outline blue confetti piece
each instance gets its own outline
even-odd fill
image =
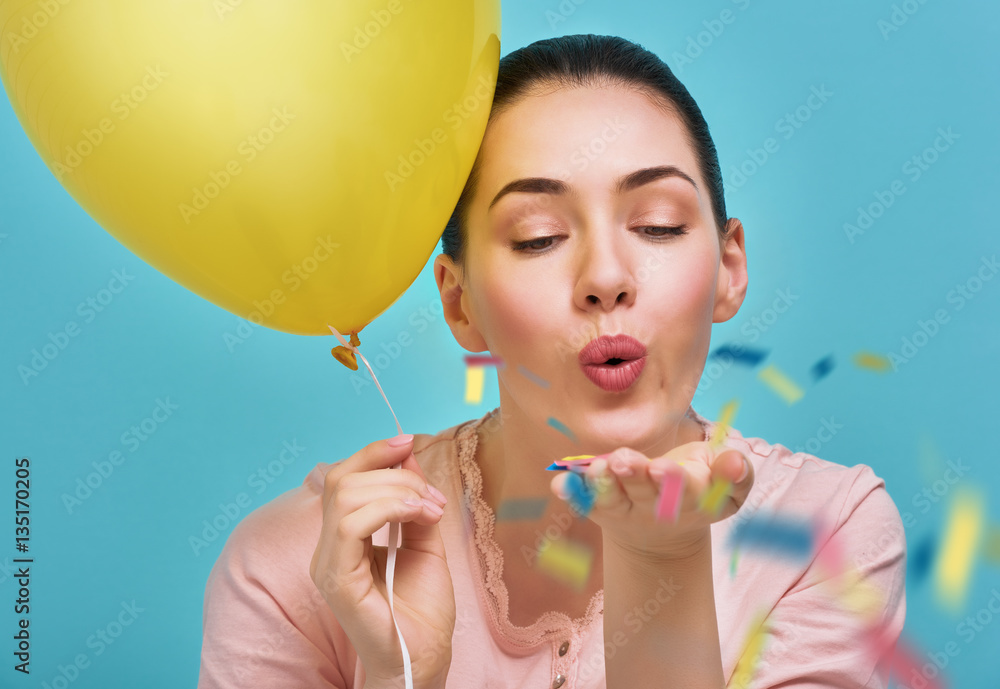
[[[781,518],[776,515],[758,515],[734,528],[730,536],[730,547],[738,547],[742,550],[770,551],[800,559],[808,557],[812,554],[814,533],[809,525]]]
[[[549,425],[565,435],[572,441],[576,442],[575,436],[569,428],[553,417],[548,417],[547,422]]]
[[[569,495],[568,499],[572,508],[577,512],[580,517],[586,517],[589,513],[593,506],[595,498],[594,494],[588,487],[581,476],[575,472],[570,472],[565,483],[565,488]]]
[[[834,360],[833,355],[829,355],[812,366],[811,371],[814,382],[817,382],[828,375],[834,369]]]
[[[909,564],[911,572],[911,578],[916,584],[924,579],[929,571],[935,555],[935,537],[929,534],[917,547],[909,560]]]
[[[540,387],[547,389],[549,386],[549,382],[533,373],[522,365],[519,365],[517,370],[520,374]]]
[[[560,466],[554,462],[550,466],[545,469],[548,471],[563,471],[568,470],[568,467]]]
[[[731,357],[736,362],[751,367],[755,367],[763,361],[769,352],[766,350],[759,350],[749,349],[743,346],[723,345],[718,348],[711,354],[711,358],[717,358],[725,356]]]

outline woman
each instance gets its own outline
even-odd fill
[[[210,576],[206,593],[200,687],[402,687],[404,665],[384,587],[386,548],[387,522],[402,522],[402,545],[395,564],[394,611],[409,652],[415,687],[527,687],[726,686],[885,687],[885,666],[871,650],[872,628],[893,643],[903,627],[905,547],[899,514],[878,477],[866,466],[845,467],[729,430],[719,450],[708,442],[717,427],[689,407],[708,353],[712,323],[732,319],[743,301],[748,281],[742,224],[726,216],[718,158],[704,118],[686,90],[655,55],[623,39],[588,35],[542,40],[503,57],[486,135],[433,267],[447,322],[462,347],[502,358],[499,410],[439,433],[377,440],[340,463],[317,465],[302,484],[249,515],[234,531]],[[806,557],[781,557],[747,548],[732,574],[732,530],[766,513],[779,513],[791,523],[824,523],[829,530]],[[571,587],[539,565],[558,541],[593,554],[588,577]],[[585,516],[570,503],[572,472],[544,472],[552,460],[583,453],[598,455],[585,472],[594,505]],[[662,520],[655,515],[665,474],[684,479],[678,512]],[[498,509],[551,493],[561,498],[548,501],[541,517],[496,520]],[[717,514],[697,504],[712,482],[730,481],[732,492]]]

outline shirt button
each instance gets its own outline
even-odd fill
[[[564,656],[567,652],[569,647],[569,643],[570,642],[566,641],[559,647],[558,652],[559,656]]]
[[[558,689],[565,683],[566,679],[562,674],[558,674],[552,684],[553,689]]]

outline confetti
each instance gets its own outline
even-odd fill
[[[936,678],[940,677],[936,668],[933,676],[924,673],[922,669],[931,664],[924,661],[925,654],[917,649],[901,635],[893,644],[895,634],[888,631],[888,623],[883,623],[880,627],[872,628],[868,633],[868,641],[866,645],[870,650],[873,657],[879,659],[887,659],[895,686],[921,687],[921,689],[944,689],[943,683]]]
[[[656,508],[656,519],[661,520],[668,520],[672,522],[676,522],[682,502],[682,495],[685,479],[685,473],[667,472],[663,477],[660,487],[660,494]]]
[[[545,512],[549,498],[520,498],[504,500],[499,506],[496,515],[496,521],[519,521],[523,520],[532,521],[540,519]]]
[[[763,515],[758,513],[752,518],[734,528],[730,535],[731,544],[736,544],[741,548],[751,548],[756,550],[771,551],[801,559],[807,557],[812,553],[813,543],[813,534],[811,529],[798,522],[782,518],[775,514]]]
[[[547,389],[549,387],[549,383],[542,378],[536,375],[522,365],[519,365],[517,370],[520,374],[540,387]]]
[[[736,574],[739,550],[735,547],[732,552],[730,563],[730,574],[731,578],[735,578]]]
[[[543,542],[536,561],[536,567],[555,579],[573,587],[578,591],[582,590],[590,574],[593,552],[586,546],[570,541],[556,540]]]
[[[479,355],[467,355],[463,357],[467,366],[495,366],[499,368],[503,368],[503,361],[499,357]]]
[[[714,516],[718,515],[724,501],[731,493],[732,487],[732,483],[726,480],[714,480],[699,499],[698,509]]]
[[[939,600],[956,612],[960,610],[963,604],[980,535],[982,530],[984,507],[982,494],[971,489],[958,489],[951,502],[942,539],[942,549],[936,562],[935,581]]]
[[[813,538],[817,549],[816,557],[817,563],[830,577],[838,577],[846,571],[845,557],[840,537],[836,535],[831,527],[818,524]]]
[[[861,351],[854,355],[854,362],[858,367],[873,370],[880,372],[884,372],[891,369],[891,364],[888,358],[883,355],[873,353],[865,351]]]
[[[484,384],[484,369],[481,367],[468,367],[466,370],[466,383],[465,402],[469,404],[477,404],[481,403]]]
[[[751,625],[751,632],[748,637],[729,686],[743,688],[749,686],[763,652],[769,629],[765,627],[766,615],[762,613],[758,613]]]
[[[575,472],[570,472],[565,483],[565,489],[568,494],[567,499],[575,512],[581,517],[586,517],[589,513],[593,506],[595,498],[594,494],[586,484],[583,478]]]
[[[784,399],[787,404],[793,404],[804,396],[802,389],[773,364],[761,370],[758,374],[758,378],[769,387],[778,395]]]
[[[932,565],[935,552],[935,540],[933,535],[927,535],[916,548],[914,554],[909,559],[909,567],[910,571],[909,578],[915,583],[921,582],[926,576]]]
[[[768,351],[748,349],[741,345],[724,345],[713,351],[710,358],[719,358],[725,356],[729,356],[736,362],[753,368],[766,358]]]
[[[560,460],[556,460],[555,464],[562,466],[566,466],[574,463],[583,464],[583,461],[592,459],[596,456],[585,454],[583,455],[577,455],[564,457]],[[589,465],[590,461],[586,461],[586,465]]]
[[[1000,563],[1000,527],[995,526],[990,528],[990,533],[986,543],[985,556],[989,561]]]
[[[576,442],[575,436],[569,428],[553,417],[549,417],[547,420],[547,424],[554,428],[568,437],[571,441]]]
[[[834,369],[834,359],[832,355],[829,355],[817,362],[811,369],[812,378],[815,383],[827,376]]]
[[[716,424],[712,438],[710,440],[710,447],[715,450],[723,444],[728,434],[728,432],[740,403],[738,399],[733,399],[726,403],[723,407],[720,414],[719,420]]]

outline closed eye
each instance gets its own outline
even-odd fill
[[[651,233],[642,232],[644,235],[653,241],[662,241],[672,237],[687,234],[689,228],[685,225],[679,226],[640,226],[633,229],[640,230],[651,230]],[[543,253],[551,247],[554,240],[559,239],[559,236],[552,235],[521,242],[514,242],[511,246],[512,250],[524,253]]]

